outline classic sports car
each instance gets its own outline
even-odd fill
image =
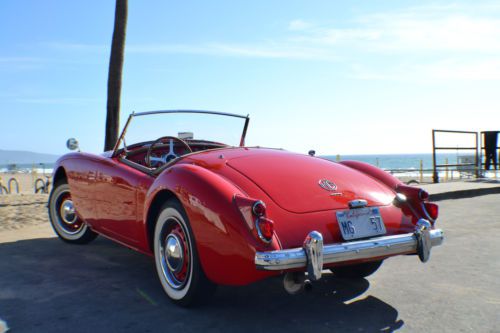
[[[78,244],[88,243],[100,234],[126,246],[154,257],[159,279],[166,294],[176,303],[185,306],[199,302],[211,294],[217,285],[244,285],[269,277],[284,274],[284,288],[291,293],[298,292],[304,285],[321,278],[324,269],[329,269],[337,277],[362,278],[374,273],[386,258],[398,255],[416,254],[423,263],[428,260],[431,248],[443,242],[443,231],[434,228],[438,213],[437,205],[428,201],[429,195],[424,190],[406,185],[386,172],[368,164],[354,161],[335,162],[318,157],[275,149],[244,146],[249,120],[248,116],[206,111],[174,110],[136,113],[130,115],[114,150],[97,155],[80,152],[69,153],[58,160],[53,173],[54,186],[49,199],[49,216],[54,230],[63,241]],[[132,119],[152,115],[168,116],[185,115],[212,118],[201,123],[224,134],[228,128],[214,125],[213,118],[238,120],[244,125],[239,144],[233,146],[210,140],[195,139],[192,132],[126,145],[125,136]],[[175,127],[175,120],[159,126],[164,136],[166,128]],[[77,148],[75,142],[68,140],[69,148]],[[143,127],[140,133],[151,132]]]

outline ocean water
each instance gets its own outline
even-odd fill
[[[30,172],[34,170],[36,172],[40,174],[51,174],[53,170],[55,163],[43,163],[43,166],[39,163],[31,163],[29,164],[16,164],[16,166],[15,171],[24,172]],[[5,172],[10,171],[11,168],[7,165],[0,165],[0,172]]]
[[[433,161],[432,154],[386,154],[384,155],[340,155],[340,160],[352,160],[359,161],[371,164],[387,170],[413,169],[418,170],[420,169],[420,162],[422,161],[424,171],[433,169]],[[450,164],[459,164],[459,159],[463,156],[471,156],[473,159],[473,155],[465,154],[458,155],[455,153],[450,153],[446,154],[436,154],[437,164],[446,164],[446,160]],[[337,160],[337,156],[328,155],[330,156],[322,156],[335,162]]]
[[[431,170],[433,167],[432,154],[381,154],[377,155],[340,155],[340,160],[353,160],[365,162],[387,170],[420,170],[420,162],[422,161],[424,170]],[[29,164],[20,164],[16,165],[17,169],[23,171],[30,171],[34,168],[39,173],[43,173],[44,169],[46,173],[51,173],[54,166],[54,163],[46,163],[42,165],[39,163],[34,162]],[[436,154],[438,164],[445,164],[447,160],[449,164],[457,164],[459,157],[464,155],[458,155],[455,153],[451,153],[447,154]],[[336,155],[328,155],[323,157],[334,161],[338,160]],[[7,171],[7,165],[0,165],[0,172]]]

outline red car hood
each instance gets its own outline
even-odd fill
[[[388,204],[395,198],[392,190],[374,179],[360,172],[343,165],[319,158],[282,151],[274,150],[260,149],[260,153],[255,150],[249,155],[229,157],[227,161],[227,165],[247,177],[265,192],[280,207],[293,213],[303,213],[316,211],[348,208],[349,201],[357,199],[367,200],[369,206],[379,206]],[[336,184],[336,189],[324,189],[319,184],[321,180],[327,180]]]

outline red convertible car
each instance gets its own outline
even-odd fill
[[[159,280],[166,293],[174,302],[185,306],[200,302],[211,294],[217,285],[245,285],[271,276],[284,275],[284,287],[291,293],[297,292],[306,284],[319,279],[327,268],[337,277],[362,278],[374,273],[385,259],[392,256],[414,254],[423,262],[428,260],[431,248],[443,242],[443,231],[434,227],[438,214],[438,206],[430,202],[428,193],[418,188],[405,185],[386,172],[368,164],[354,161],[335,162],[318,157],[275,149],[244,146],[249,120],[248,116],[207,111],[173,110],[132,113],[113,151],[97,155],[80,152],[72,152],[60,158],[54,169],[54,186],[49,199],[49,216],[54,230],[63,241],[78,244],[88,243],[100,234],[126,246],[154,257]],[[178,122],[168,118],[181,115],[197,116],[206,133],[218,133],[223,137],[229,129],[213,120],[228,119],[240,121],[243,128],[238,144],[230,145],[206,139],[195,139],[193,132],[172,133]],[[143,136],[151,136],[154,128],[171,135],[127,145],[125,137],[132,119],[154,117],[154,123],[138,132]],[[69,148],[76,148],[76,142],[68,141]],[[164,121],[157,121],[156,116],[164,117]]]

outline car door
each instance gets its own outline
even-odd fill
[[[98,226],[98,231],[110,237],[119,241],[133,246],[138,243],[141,239],[143,232],[140,228],[142,224],[142,209],[138,209],[138,188],[142,188],[145,182],[150,183],[150,176],[129,166],[124,164],[117,159],[106,158],[99,165],[96,172],[95,197],[97,215],[99,219]]]

